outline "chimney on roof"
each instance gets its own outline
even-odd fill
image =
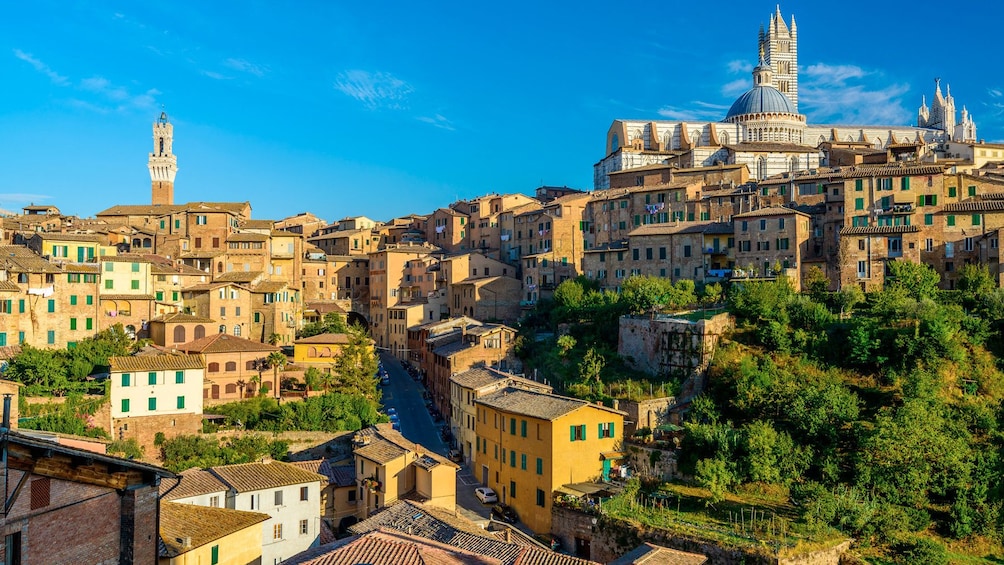
[[[505,536],[504,534],[505,542],[510,543],[511,543],[511,529],[507,527],[505,530]]]

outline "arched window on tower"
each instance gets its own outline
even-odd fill
[[[757,170],[758,180],[764,180],[767,176],[767,161],[765,157],[760,157],[757,162]]]
[[[795,172],[799,170],[799,159],[797,156],[793,156],[790,160],[790,170],[791,172]]]
[[[164,154],[164,139],[162,136],[159,140],[159,154],[162,155]]]

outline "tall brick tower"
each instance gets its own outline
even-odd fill
[[[153,124],[153,137],[154,147],[153,152],[149,154],[148,166],[152,183],[152,205],[173,205],[173,192],[174,182],[177,171],[177,157],[172,153],[173,135],[173,126],[168,120],[166,113],[162,112],[160,116]]]

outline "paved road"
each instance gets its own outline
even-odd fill
[[[436,425],[425,405],[422,395],[425,387],[412,378],[392,355],[381,352],[380,358],[390,377],[390,385],[383,387],[382,402],[385,408],[394,407],[398,412],[401,423],[401,432],[407,439],[447,457],[450,448],[442,441],[440,434],[442,424]],[[473,492],[479,481],[464,467],[458,472],[457,485],[457,505],[460,512],[470,519],[477,521],[486,519],[489,515],[489,507],[481,504]]]

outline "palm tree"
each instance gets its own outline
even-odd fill
[[[273,370],[273,374],[274,378],[273,385],[275,389],[275,393],[277,400],[280,396],[278,374],[281,369],[284,368],[287,363],[287,357],[280,351],[271,352],[266,359],[269,365]]]
[[[282,337],[279,333],[272,333],[267,337],[267,342],[271,345],[277,345],[281,341]]]
[[[236,380],[236,384],[240,391],[240,398],[243,399],[245,398],[244,392],[247,385],[247,383],[242,379]]]

